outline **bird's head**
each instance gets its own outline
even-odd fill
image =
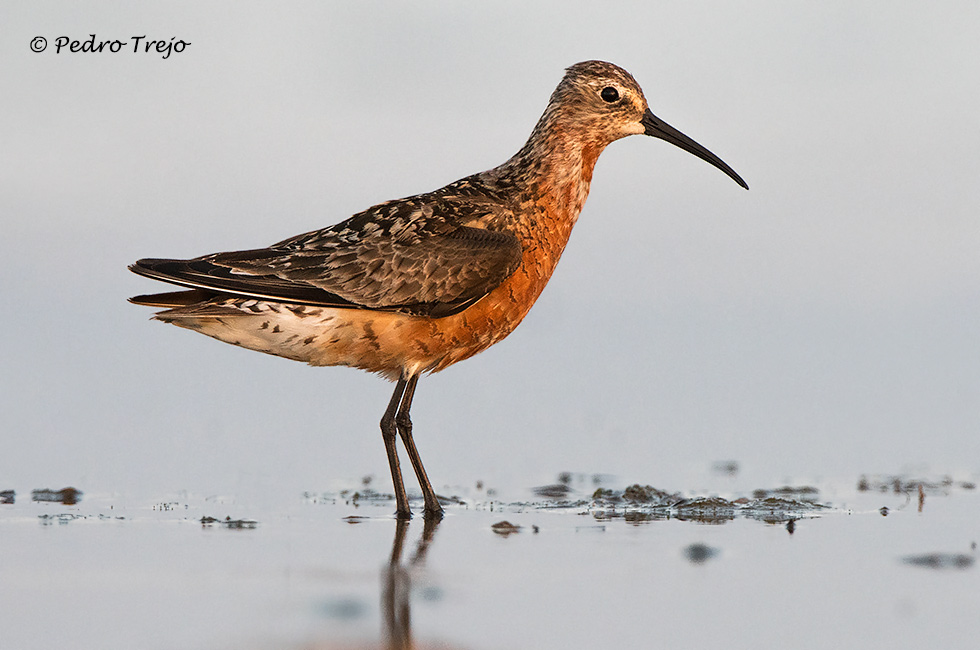
[[[747,184],[734,170],[707,149],[654,115],[651,111],[642,90],[630,73],[614,64],[601,61],[585,61],[571,66],[553,94],[546,115],[550,114],[558,130],[569,129],[595,142],[601,149],[611,142],[630,135],[643,134],[655,137],[671,143],[711,164],[724,172],[744,188],[748,189]]]

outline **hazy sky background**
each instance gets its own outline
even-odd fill
[[[747,193],[715,168],[661,141],[637,136],[611,145],[597,165],[592,193],[556,274],[526,321],[511,337],[478,357],[421,382],[413,410],[418,444],[435,485],[528,486],[550,481],[558,471],[599,472],[675,490],[698,489],[712,461],[736,459],[749,483],[809,482],[904,470],[974,476],[980,469],[980,5],[975,2],[779,2],[505,3],[237,3],[7,2],[0,4],[0,270],[2,293],[0,489],[50,487],[156,495],[183,489],[211,494],[267,487],[320,490],[373,474],[389,486],[378,423],[393,387],[379,378],[345,368],[318,369],[232,347],[149,319],[152,310],[127,304],[127,296],[166,289],[125,269],[139,257],[182,257],[261,246],[341,220],[377,202],[433,189],[504,161],[523,144],[567,65],[594,57],[615,62],[635,74],[656,114],[717,153],[750,183]],[[141,36],[192,43],[181,53],[54,53],[57,36],[86,40],[92,32],[100,40]],[[46,36],[48,51],[32,53],[30,42]]]

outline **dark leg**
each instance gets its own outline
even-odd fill
[[[410,417],[410,410],[419,375],[413,375],[407,382],[402,399],[395,418],[398,432],[409,456],[421,487],[424,498],[424,509],[426,518],[442,519],[443,515],[442,508],[428,478],[415,445],[412,434],[412,423]]]
[[[382,418],[380,425],[391,471],[396,500],[396,516],[400,519],[411,519],[411,512],[401,473],[396,447],[396,427],[395,420],[402,397],[408,382],[402,379],[397,382],[394,392],[387,408]]]

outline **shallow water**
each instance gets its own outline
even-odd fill
[[[0,647],[7,649],[62,648],[369,648],[373,647],[512,648],[706,648],[976,647],[980,578],[975,565],[978,494],[972,483],[937,477],[856,477],[851,485],[782,486],[741,494],[685,494],[643,486],[607,486],[609,478],[563,476],[553,485],[519,491],[522,498],[501,500],[480,489],[462,489],[440,524],[396,522],[391,500],[365,489],[285,496],[269,493],[246,498],[181,494],[146,502],[108,494],[79,493],[73,506],[20,493],[0,507],[0,533],[4,551],[0,569]]]

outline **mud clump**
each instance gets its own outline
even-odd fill
[[[734,520],[739,506],[733,502],[720,497],[697,497],[688,499],[674,505],[675,517],[682,521],[692,521],[707,524],[719,524]]]
[[[604,501],[613,502],[621,500],[621,494],[614,491],[614,490],[600,487],[595,490],[591,498],[595,501]]]
[[[231,529],[255,529],[258,525],[257,520],[247,519],[232,519],[227,515],[224,520],[209,516],[202,516],[200,520],[202,527],[210,527],[216,524]]]
[[[566,499],[573,490],[569,487],[567,483],[557,483],[555,484],[542,486],[531,489],[536,496],[552,499]]]
[[[389,501],[394,499],[393,495],[386,494],[378,492],[368,487],[366,487],[361,490],[351,493],[345,490],[340,493],[341,496],[349,499],[355,505],[362,501]]]
[[[770,495],[774,493],[785,492],[782,488],[770,491],[755,491],[768,496],[752,499],[744,497],[732,500],[716,496],[699,496],[684,498],[679,494],[636,484],[619,493],[606,489],[598,489],[593,495],[593,518],[602,521],[621,518],[628,523],[637,524],[670,519],[712,525],[724,524],[741,517],[755,520],[770,524],[786,524],[791,535],[799,519],[816,516],[819,511],[828,507],[807,498],[797,499]],[[804,494],[812,498],[811,488],[803,489],[792,489],[791,493]]]
[[[37,502],[45,502],[60,503],[66,505],[75,505],[81,500],[82,492],[75,488],[71,487],[67,487],[60,490],[42,489],[36,489],[32,491],[32,501]]]
[[[513,524],[508,521],[504,520],[491,525],[491,530],[495,533],[504,537],[520,532],[521,528],[520,526]]]
[[[763,499],[771,497],[784,498],[789,498],[808,501],[814,501],[818,496],[820,491],[816,488],[811,486],[784,486],[773,489],[757,489],[753,491],[752,496],[756,499]]]
[[[633,484],[625,489],[622,495],[623,500],[633,503],[642,503],[646,504],[665,503],[676,499],[677,495],[666,491],[655,488],[649,485],[641,486],[638,484]]]
[[[682,499],[681,494],[664,491],[649,485],[643,486],[639,484],[632,484],[620,492],[605,488],[597,488],[592,496],[593,501],[609,503],[627,502],[634,505],[663,506],[678,502]]]

